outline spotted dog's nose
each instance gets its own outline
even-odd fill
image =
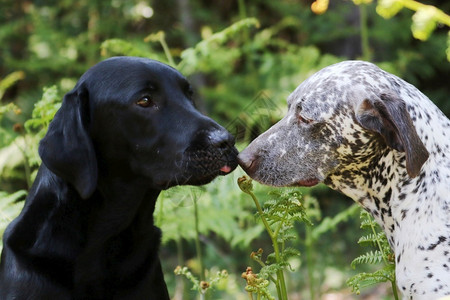
[[[238,156],[238,162],[239,164],[250,177],[252,177],[255,173],[258,168],[260,157],[256,154],[251,152],[247,148],[242,151]]]

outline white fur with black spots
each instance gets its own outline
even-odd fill
[[[404,299],[427,300],[450,295],[450,121],[428,98],[412,85],[370,63],[359,61],[346,61],[324,68],[303,82],[288,98],[288,112],[284,118],[252,142],[239,156],[240,164],[250,176],[261,183],[276,186],[311,186],[322,182],[352,198],[372,214],[384,230],[395,253],[397,285]]]

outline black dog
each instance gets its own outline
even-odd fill
[[[65,96],[62,106],[51,123],[47,134],[40,143],[39,152],[43,162],[21,215],[11,223],[4,234],[4,246],[0,269],[0,299],[169,299],[158,256],[161,232],[153,224],[154,203],[162,189],[181,184],[198,185],[208,183],[218,175],[226,175],[237,166],[234,139],[226,130],[194,109],[190,85],[178,71],[159,62],[146,59],[129,57],[116,57],[101,62],[86,72],[72,91]]]

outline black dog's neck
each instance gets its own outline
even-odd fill
[[[155,266],[148,264],[156,261],[160,239],[160,230],[153,226],[153,216],[156,200],[160,192],[146,187],[144,180],[135,178],[126,180],[122,177],[99,177],[98,188],[90,198],[80,201],[91,201],[91,211],[89,215],[86,243],[77,259],[75,271],[75,286],[83,286],[87,289],[80,293],[102,295],[106,294],[104,282],[114,282],[118,285],[124,285],[123,281],[132,280],[120,278],[120,274],[135,274],[136,278],[140,278],[139,273],[144,273]],[[129,242],[138,240],[141,242],[137,245],[130,245]],[[136,257],[143,257],[144,261],[137,260]]]

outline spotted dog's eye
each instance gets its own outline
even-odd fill
[[[313,120],[306,118],[299,114],[297,116],[298,121],[301,123],[309,124],[313,122]]]
[[[301,104],[297,104],[296,108],[296,112],[297,118],[299,122],[300,123],[309,124],[313,122],[313,120],[311,119],[309,119],[301,115],[302,110],[302,106]]]
[[[136,103],[138,105],[145,108],[149,107],[153,107],[156,106],[156,105],[152,99],[151,100],[150,96],[144,96],[140,98]]]

